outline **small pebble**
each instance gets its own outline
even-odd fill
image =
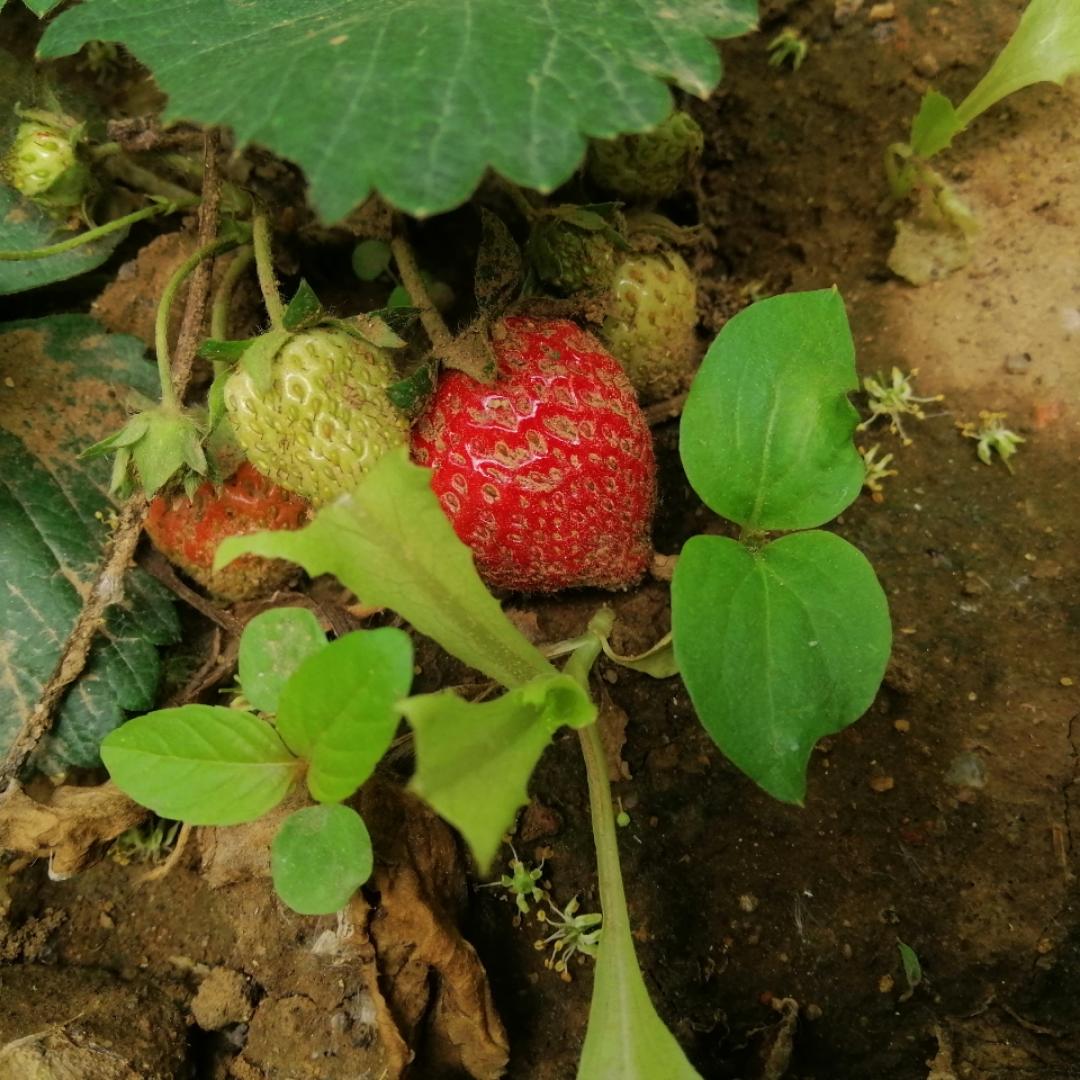
[[[1004,368],[1007,373],[1015,375],[1023,375],[1028,371],[1032,364],[1032,358],[1030,354],[1026,353],[1015,354],[1009,355],[1004,362]]]
[[[962,752],[953,759],[945,776],[945,782],[956,787],[971,789],[981,789],[985,787],[987,782],[986,768],[984,762],[977,754],[970,752]]]
[[[805,1007],[804,1014],[805,1018],[810,1021],[815,1021],[821,1018],[823,1014],[821,1007],[815,1004],[810,1004]]]
[[[878,986],[879,993],[889,993],[894,989],[895,981],[892,975],[884,975],[879,979]]]
[[[897,719],[894,723],[894,729],[898,732],[904,734],[910,731],[910,722],[905,719]]]
[[[759,901],[757,897],[750,893],[739,895],[738,901],[739,909],[746,913],[751,913],[755,911],[759,905]]]
[[[913,66],[916,73],[922,77],[928,79],[934,78],[940,72],[940,65],[936,57],[931,52],[926,52],[916,60]]]
[[[835,25],[840,26],[849,21],[863,6],[864,0],[835,0],[833,14],[832,18]]]
[[[1063,676],[1059,681],[1061,686],[1066,687],[1070,687],[1074,685],[1074,681],[1071,677]]]
[[[896,14],[895,3],[891,2],[874,4],[869,11],[869,21],[873,23],[877,23],[894,19]]]
[[[889,776],[878,776],[870,779],[869,784],[872,790],[878,793],[883,793],[893,790],[895,786],[895,781],[893,777]]]

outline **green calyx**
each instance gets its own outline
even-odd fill
[[[397,377],[387,350],[404,344],[382,320],[362,315],[356,320],[326,320],[296,330],[276,329],[249,343],[224,385],[224,403],[235,437],[254,466],[277,484],[320,506],[354,490],[370,469],[388,450],[406,444],[410,424],[386,393]]]
[[[9,183],[23,195],[47,210],[59,212],[69,211],[80,207],[92,187],[92,173],[80,157],[78,147],[83,130],[82,125],[49,114],[23,113],[27,117],[18,127],[14,140],[3,161],[2,172]]]
[[[172,481],[181,480],[190,495],[207,474],[208,462],[202,445],[206,430],[206,419],[199,411],[163,404],[147,408],[135,414],[120,431],[87,448],[81,456],[88,459],[115,452],[110,492],[124,498],[138,488],[149,498]]]
[[[534,225],[527,247],[527,254],[534,271],[543,282],[565,296],[585,290],[598,291],[609,287],[618,249],[625,249],[627,245],[620,230],[621,217],[613,204],[602,204],[594,206],[561,206],[543,214]]]
[[[687,112],[676,110],[656,128],[640,134],[625,135],[613,140],[595,141],[591,144],[588,162],[588,174],[595,184],[626,199],[661,199],[669,197],[687,186],[692,172],[700,160],[704,147],[704,136],[697,122]]]

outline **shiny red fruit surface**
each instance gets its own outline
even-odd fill
[[[639,580],[651,557],[650,529],[655,500],[656,469],[650,430],[624,371],[596,339],[570,321],[516,316],[497,323],[492,336],[499,377],[489,386],[456,371],[444,374],[432,400],[412,431],[413,460],[433,470],[432,486],[459,537],[473,550],[478,570],[490,585],[526,592],[550,592],[580,586],[623,588]]]

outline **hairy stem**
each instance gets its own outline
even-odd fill
[[[211,337],[216,340],[229,340],[229,320],[232,298],[237,283],[250,266],[254,255],[253,247],[245,244],[236,254],[223,276],[214,297],[211,313]]]
[[[235,235],[218,238],[198,249],[175,270],[164,290],[158,307],[155,328],[155,344],[160,383],[162,404],[179,409],[180,402],[173,382],[168,337],[169,313],[177,292],[190,273],[205,259],[237,245],[237,239]]]
[[[110,175],[137,190],[164,198],[176,203],[190,205],[198,201],[190,190],[164,179],[154,172],[134,162],[124,154],[115,154],[105,158],[102,163],[103,167]]]
[[[121,229],[163,213],[169,213],[179,209],[195,205],[199,200],[193,196],[189,196],[183,207],[179,203],[159,202],[51,245],[45,247],[27,251],[8,251],[0,250],[0,261],[21,261],[42,259],[68,251],[92,242]]]
[[[199,263],[191,277],[171,368],[171,380],[179,400],[183,401],[205,325],[206,310],[211,288],[214,260],[212,254]],[[203,154],[202,196],[198,214],[198,227],[197,242],[200,248],[210,245],[218,238],[220,225],[221,183],[216,161],[220,140],[217,129],[209,128],[204,133]]]
[[[436,352],[445,352],[453,343],[453,337],[441,315],[431,300],[411,247],[400,227],[391,241],[391,250],[404,286],[414,307],[419,308],[421,323]]]
[[[256,213],[253,218],[253,235],[254,255],[260,288],[273,330],[284,330],[284,309],[274,272],[272,256],[271,237],[268,219],[264,213]]]

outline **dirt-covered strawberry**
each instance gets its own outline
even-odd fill
[[[698,351],[695,329],[697,323],[696,286],[693,274],[683,258],[675,251],[630,254],[621,261],[614,273],[609,311],[601,330],[601,338],[624,367],[641,401],[647,403],[665,399],[680,391],[689,383]]]
[[[69,126],[60,117],[53,120],[32,118],[34,114],[23,114],[31,116],[20,124],[0,169],[7,182],[23,195],[49,210],[63,212],[79,208],[91,187],[91,172],[79,156],[78,143],[81,128],[73,124]]]
[[[621,218],[614,204],[589,206],[563,205],[543,212],[534,223],[530,234],[527,251],[532,268],[541,281],[563,295],[568,295],[585,290],[602,290],[609,287],[618,251],[628,247],[620,232]]]
[[[158,495],[151,501],[145,527],[154,545],[167,559],[214,594],[231,602],[266,595],[295,577],[298,568],[287,562],[246,555],[215,573],[212,562],[219,543],[226,538],[262,530],[289,530],[299,528],[307,519],[308,503],[274,484],[246,461],[223,484],[202,483],[190,498],[181,492]]]
[[[498,365],[498,379],[490,386],[457,371],[446,374],[412,434],[413,459],[433,469],[432,486],[460,538],[472,548],[478,569],[490,585],[526,592],[550,592],[580,586],[624,588],[639,580],[651,557],[650,529],[655,499],[655,463],[649,428],[623,370],[596,339],[570,321],[516,316],[496,324],[491,338]]]
[[[595,140],[591,143],[588,161],[588,176],[598,187],[628,200],[651,200],[667,198],[687,186],[692,171],[701,158],[704,146],[704,135],[696,122],[687,112],[676,110],[658,126],[644,133],[621,136],[613,140]]]
[[[388,450],[408,439],[408,423],[386,394],[396,375],[386,350],[339,326],[319,326],[299,333],[274,332],[256,342],[226,384],[223,398],[237,439],[254,465],[274,482],[319,506],[355,489],[371,466]]]

